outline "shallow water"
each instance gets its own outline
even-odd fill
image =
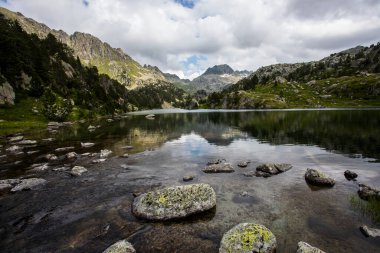
[[[104,120],[90,124],[102,126],[91,134],[87,129],[89,123],[63,127],[54,137],[55,141],[46,143],[39,140],[52,136],[45,131],[29,133],[27,138],[38,140],[38,146],[25,148],[23,154],[11,155],[5,151],[8,144],[4,141],[0,156],[6,154],[0,161],[0,179],[23,177],[40,177],[48,180],[48,184],[35,190],[15,193],[3,193],[0,197],[0,252],[101,252],[111,244],[121,239],[128,238],[138,252],[217,252],[222,235],[233,226],[242,222],[256,222],[266,226],[276,235],[279,253],[296,252],[297,241],[305,241],[327,252],[380,252],[380,239],[365,238],[358,228],[364,224],[379,228],[377,224],[350,204],[350,198],[357,195],[358,182],[347,181],[342,173],[349,168],[359,174],[358,181],[380,188],[380,110],[352,110],[280,111],[184,112],[157,114],[154,120],[148,120],[142,115],[130,115],[126,118],[108,122]],[[169,185],[178,185],[201,182],[210,184],[217,192],[217,205],[214,210],[179,221],[167,222],[151,222],[137,219],[131,214],[132,192],[143,192]],[[106,147],[115,153],[105,163],[92,165],[90,157],[81,157],[74,161],[69,161],[64,158],[66,152],[58,153],[53,149],[73,145],[76,153],[97,152]],[[267,162],[291,163],[294,167],[285,173],[269,178],[244,177],[243,173],[254,170],[257,165]],[[306,168],[317,168],[335,178],[337,182],[333,188],[325,189],[309,186],[303,178]],[[229,174],[206,174],[201,171],[208,161],[216,158],[223,158],[234,166],[236,172]],[[60,161],[51,164],[50,169],[42,172],[34,172],[29,169],[32,164],[46,161],[43,156],[48,153],[54,153],[60,156]],[[75,179],[67,173],[51,170],[62,165],[84,165],[90,171]],[[195,174],[196,178],[190,183],[181,182],[185,174]],[[97,143],[93,148],[80,148],[80,141]],[[238,168],[238,161],[250,161],[248,168]],[[25,152],[38,149],[36,154],[28,156]],[[131,153],[129,158],[118,157],[125,153]],[[128,145],[134,146],[130,151],[122,148]]]

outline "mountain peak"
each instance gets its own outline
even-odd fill
[[[232,74],[234,73],[234,71],[229,65],[225,64],[221,65],[216,65],[210,68],[208,68],[204,74],[205,75],[215,74],[215,75]]]

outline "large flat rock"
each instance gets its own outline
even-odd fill
[[[186,217],[190,215],[209,210],[216,206],[216,196],[215,192],[211,186],[207,184],[190,184],[192,185],[174,186],[158,190],[145,193],[135,198],[132,207],[132,211],[135,216],[151,220],[167,220]]]

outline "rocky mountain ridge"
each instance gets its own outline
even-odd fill
[[[128,88],[131,89],[142,86],[146,84],[151,84],[166,80],[164,76],[161,73],[142,66],[128,55],[124,53],[122,49],[118,48],[113,48],[107,43],[103,42],[93,35],[79,32],[69,35],[65,31],[51,29],[47,26],[32,19],[24,16],[18,12],[16,13],[1,7],[0,8],[0,14],[4,15],[7,19],[16,20],[25,31],[30,34],[36,34],[40,39],[44,39],[50,33],[54,35],[59,41],[69,46],[73,51],[75,57],[79,57],[82,63],[88,66],[96,66],[101,74],[106,74]]]

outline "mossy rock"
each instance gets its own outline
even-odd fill
[[[135,198],[132,207],[132,211],[135,216],[151,220],[167,220],[187,217],[187,216],[209,210],[216,206],[216,196],[215,192],[211,186],[207,184],[192,184],[190,185],[169,187],[162,189],[145,193]]]
[[[237,225],[227,232],[223,236],[219,250],[219,253],[272,253],[276,252],[277,243],[274,235],[269,229],[264,226],[259,224],[247,223],[242,223]]]
[[[134,253],[136,252],[132,244],[125,240],[122,240],[115,243],[106,249],[103,253]]]
[[[306,173],[305,174],[305,179],[309,184],[317,186],[324,186],[331,187],[335,185],[335,181],[334,179],[329,177],[325,174],[315,169],[307,169]]]

